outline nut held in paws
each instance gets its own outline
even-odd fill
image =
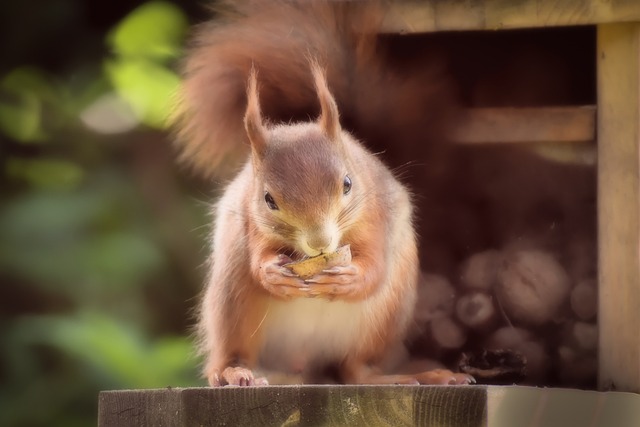
[[[290,269],[293,273],[297,274],[300,278],[305,279],[309,278],[321,272],[326,269],[339,265],[347,264],[351,262],[351,258],[350,245],[344,245],[332,253],[322,254],[318,256],[309,258],[304,260],[286,264],[283,266]]]

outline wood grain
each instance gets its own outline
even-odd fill
[[[308,426],[536,426],[540,425],[549,426],[635,427],[640,424],[640,395],[625,393],[601,392],[509,386],[277,386],[241,388],[237,387],[110,391],[100,393],[98,427],[157,426],[173,427],[194,426]]]
[[[579,107],[518,108],[481,108],[469,109],[463,112],[451,136],[453,141],[464,144],[489,143],[571,142],[585,142],[594,141],[596,136],[596,110],[595,106]]]
[[[599,275],[599,388],[640,392],[640,277],[640,23],[603,25],[598,27],[597,47],[598,59],[598,176]]]
[[[640,425],[640,396],[635,394],[564,389],[525,387],[512,386],[508,387],[502,387],[492,386],[487,389],[487,412],[488,426],[504,427],[509,426],[556,426],[560,427],[569,426],[610,427],[610,426],[629,427]]]
[[[598,24],[607,23],[640,21],[640,3],[636,0],[447,0],[405,0],[393,2],[385,22],[385,31],[401,33],[471,30],[488,30]]]
[[[209,426],[222,425],[245,426],[282,426],[305,425],[340,426],[483,426],[486,421],[486,389],[481,387],[373,386],[270,386],[266,387],[241,387],[174,389],[102,392],[99,398],[99,426]]]

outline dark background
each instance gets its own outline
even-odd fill
[[[206,215],[212,188],[176,165],[165,120],[177,79],[176,70],[189,26],[209,16],[200,1],[150,1],[27,0],[0,4],[0,298],[0,426],[95,426],[99,390],[131,388],[201,385],[189,337],[190,313],[203,280],[208,228]]]

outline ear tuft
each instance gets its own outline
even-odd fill
[[[266,128],[264,127],[262,118],[257,85],[257,70],[252,66],[249,76],[247,88],[247,107],[245,112],[244,121],[245,129],[252,148],[253,155],[261,158],[266,148],[267,141]]]
[[[311,70],[313,75],[317,94],[321,108],[321,112],[319,120],[319,124],[322,129],[330,140],[337,141],[341,131],[338,108],[333,96],[329,90],[324,71],[315,59],[310,59]]]

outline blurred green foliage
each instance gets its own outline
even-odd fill
[[[172,96],[175,92],[179,82],[178,76],[166,66],[167,62],[174,60],[179,56],[180,50],[188,24],[186,18],[178,7],[170,3],[162,1],[154,1],[143,5],[132,12],[109,34],[108,40],[111,48],[117,57],[108,61],[105,65],[107,75],[120,96],[130,104],[137,117],[144,123],[155,128],[163,128],[167,122],[167,115],[171,108]]]
[[[179,7],[171,3],[163,1],[154,1],[142,5],[133,11],[126,17],[109,33],[108,40],[111,47],[117,55],[127,58],[145,58],[162,61],[175,59],[180,55],[183,39],[189,23]]]
[[[208,188],[177,168],[166,127],[173,96],[179,81],[176,70],[189,25],[201,18],[198,2],[53,0],[37,10],[9,1],[0,6],[0,37],[13,41],[0,65],[0,426],[81,426],[96,425],[98,390],[201,385],[189,335],[191,314],[205,274],[201,266],[206,255],[207,211]],[[22,15],[26,24],[16,26]]]
[[[52,105],[58,100],[59,96],[47,82],[46,76],[37,69],[29,68],[18,68],[5,75],[0,82],[0,89],[3,95],[0,101],[0,126],[7,136],[22,142],[29,142],[44,141],[46,137],[43,120],[43,112],[45,105]]]

